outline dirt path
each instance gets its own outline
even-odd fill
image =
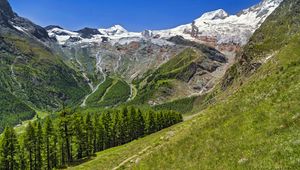
[[[127,83],[130,87],[130,96],[127,101],[128,103],[128,101],[132,101],[136,96],[137,94],[137,90],[135,86],[133,84]]]
[[[104,100],[105,95],[109,92],[112,87],[119,81],[114,79],[111,85],[106,89],[105,90],[105,91],[101,97],[101,98],[99,102],[103,102]]]
[[[128,158],[122,162],[117,166],[112,169],[115,170],[116,170],[120,168],[126,164],[130,162],[131,162],[135,161],[133,160],[141,156],[147,152],[151,147],[152,146],[149,146],[145,148],[136,155],[134,155]]]

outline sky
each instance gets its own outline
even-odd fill
[[[42,26],[53,25],[58,25],[66,29],[73,30],[78,30],[84,27],[101,28],[106,28],[118,24],[130,31],[157,30],[171,28],[184,24],[190,23],[197,18],[199,18],[203,13],[222,8],[230,14],[235,14],[241,10],[247,8],[260,2],[260,0],[9,0],[13,9],[21,16],[29,19],[37,24]]]

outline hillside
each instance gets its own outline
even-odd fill
[[[237,64],[226,73],[230,76],[225,77],[224,82],[232,82],[225,85],[220,84],[216,91],[216,104],[203,111],[196,117],[183,123],[123,146],[100,152],[97,157],[92,160],[70,169],[111,169],[115,168],[130,169],[298,169],[299,165],[299,109],[300,79],[299,75],[300,67],[299,57],[300,53],[299,12],[300,0],[285,0],[280,6],[255,33],[244,49]],[[254,65],[259,65],[259,67],[248,67]]]
[[[0,116],[1,118],[0,131],[3,130],[4,125],[15,125],[22,122],[22,120],[33,118],[36,110],[44,110],[51,111],[59,109],[64,105],[76,105],[89,91],[88,86],[83,77],[67,65],[58,54],[51,48],[56,45],[48,35],[45,29],[15,14],[9,4],[6,0],[1,0],[0,3],[0,64],[0,88],[2,93],[0,100]]]
[[[131,94],[130,93],[131,90],[129,85],[124,81],[120,79],[116,78],[107,77],[106,79],[92,95],[88,98],[86,102],[87,106],[94,107],[110,107],[118,105],[125,102],[129,99]]]
[[[224,68],[223,67],[227,64],[228,60],[224,55],[215,49],[186,40],[180,37],[174,37],[170,40],[183,44],[187,44],[191,43],[191,46],[187,48],[180,53],[161,65],[156,70],[146,73],[143,78],[134,81],[134,83],[138,88],[138,92],[136,97],[133,102],[136,103],[143,103],[153,105],[160,104],[193,95],[199,95],[213,88],[216,82],[223,74],[218,75],[219,70]]]

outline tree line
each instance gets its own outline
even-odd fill
[[[85,114],[75,113],[70,110],[63,110],[56,119],[52,119],[48,117],[44,120],[38,120],[28,124],[24,133],[18,136],[13,128],[7,127],[2,135],[0,150],[0,168],[5,170],[24,169],[36,170],[47,169],[61,168],[75,162],[79,162],[94,155],[97,152],[113,147],[118,146],[173,125],[182,121],[182,115],[173,111],[163,111],[155,112],[151,110],[143,110],[132,107],[125,107],[119,110],[113,110],[101,113]]]

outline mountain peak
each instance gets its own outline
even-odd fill
[[[11,18],[15,16],[13,11],[8,1],[6,0],[0,0],[0,14],[5,16],[9,18]]]
[[[98,29],[91,28],[87,27],[86,27],[82,29],[77,31],[76,32],[80,33],[82,38],[91,38],[95,35],[99,35],[97,34],[101,35],[101,34]]]
[[[100,33],[106,35],[117,35],[125,33],[128,33],[128,31],[120,25],[115,25],[111,27],[106,29],[99,29]]]
[[[253,6],[247,9],[243,10],[236,15],[239,17],[242,15],[248,15],[250,13],[256,13],[257,15],[257,17],[264,17],[269,14],[270,11],[274,11],[279,5],[283,0],[263,0],[258,4]]]
[[[128,32],[125,28],[120,25],[115,25],[107,29],[110,30],[117,30],[123,32]]]
[[[63,29],[63,28],[57,25],[50,25],[45,27],[46,30],[51,30],[55,28],[62,29]]]
[[[229,15],[226,11],[222,9],[219,9],[214,11],[208,12],[203,14],[199,19],[204,20],[210,20],[223,19],[227,18]]]

